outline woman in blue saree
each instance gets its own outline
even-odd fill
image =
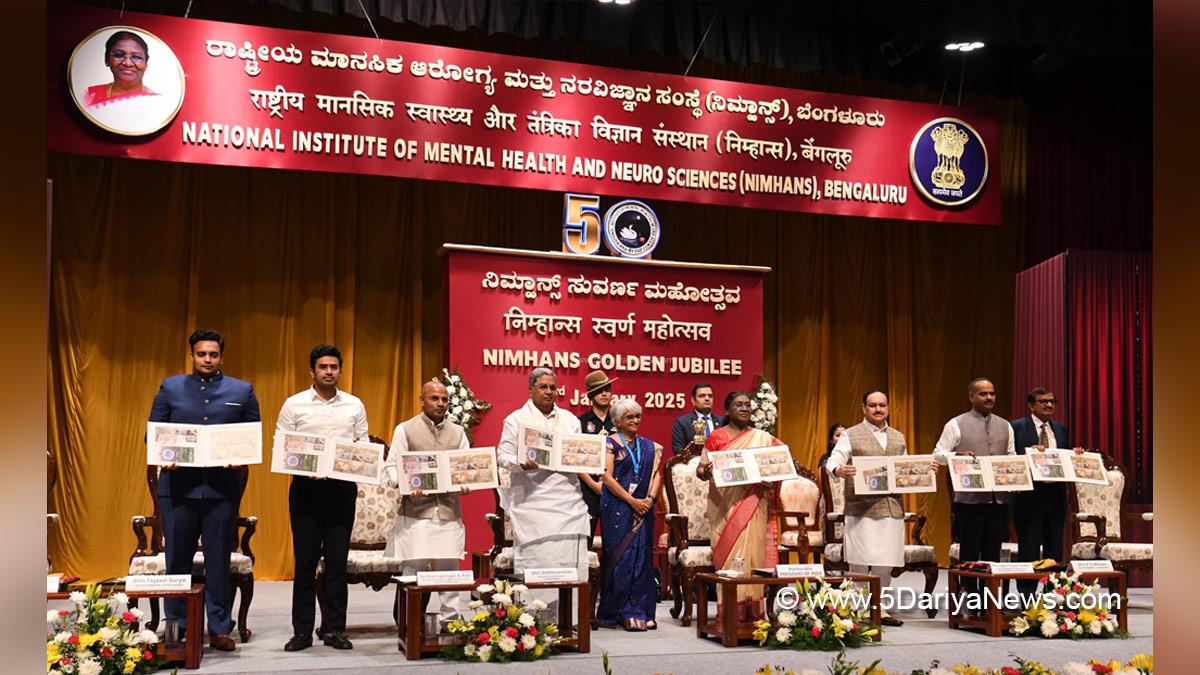
[[[658,471],[663,446],[637,435],[642,419],[642,408],[632,399],[619,399],[611,408],[617,432],[610,436],[601,499],[601,528],[603,544],[603,568],[606,574],[599,601],[598,620],[601,627],[614,628],[621,624],[627,631],[642,631],[655,628],[656,589],[653,565],[654,504],[662,488],[662,478]]]

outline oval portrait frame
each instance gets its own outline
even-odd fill
[[[75,45],[67,64],[67,84],[71,98],[79,112],[92,124],[108,132],[123,136],[136,137],[151,135],[163,129],[175,119],[181,109],[186,93],[186,78],[181,64],[173,49],[163,40],[153,33],[139,27],[127,25],[109,25],[94,31]],[[164,88],[166,93],[178,96],[169,112],[151,124],[135,128],[117,128],[97,118],[81,98],[81,93],[86,92],[88,85],[79,81],[80,76],[85,74],[85,68],[79,57],[82,51],[92,51],[91,46],[97,39],[122,30],[138,34],[149,42],[152,51],[151,58],[163,59],[162,52],[174,64],[174,68],[165,67],[171,74],[155,75],[153,80],[160,80],[174,76],[177,86]],[[86,69],[90,73],[98,70],[107,72],[106,68],[88,65]],[[89,76],[85,83],[97,78]],[[101,42],[101,56],[103,51]]]

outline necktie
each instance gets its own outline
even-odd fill
[[[1048,429],[1048,423],[1044,422],[1040,424],[1039,443],[1041,445],[1044,447],[1049,447],[1050,443]]]
[[[706,438],[711,434],[712,430],[712,421],[710,415],[701,416],[705,423],[705,436]]]

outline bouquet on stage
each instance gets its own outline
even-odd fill
[[[76,606],[70,610],[48,611],[47,618],[49,626],[46,649],[47,673],[145,673],[157,671],[162,661],[155,655],[157,636],[153,631],[137,629],[142,615],[141,610],[128,608],[128,598],[122,593],[113,594],[106,598],[101,598],[100,586],[87,586],[86,592],[73,592],[70,597]]]
[[[792,609],[776,609],[770,621],[756,621],[753,637],[761,646],[802,650],[841,650],[866,644],[878,633],[878,626],[871,624],[869,597],[863,587],[847,579],[835,588],[822,578],[795,584],[800,602]]]
[[[777,421],[777,408],[778,398],[774,384],[759,373],[757,385],[751,396],[751,415],[750,424],[756,428],[774,435]]]
[[[1015,635],[1030,635],[1048,638],[1064,637],[1073,639],[1123,637],[1128,634],[1119,628],[1117,620],[1099,600],[1102,596],[1099,582],[1086,583],[1079,581],[1079,573],[1059,573],[1050,574],[1043,578],[1041,592],[1033,604],[1009,622],[1009,632]]]
[[[442,369],[442,376],[435,378],[447,388],[447,394],[449,398],[449,405],[446,418],[462,427],[467,434],[469,442],[472,438],[472,428],[480,423],[482,415],[493,406],[485,400],[475,398],[474,394],[463,380],[456,366],[452,372],[446,368]]]
[[[527,590],[525,586],[496,579],[495,585],[485,584],[475,589],[482,599],[470,602],[470,609],[476,613],[469,619],[463,618],[449,622],[448,629],[452,634],[461,639],[461,643],[445,646],[443,656],[447,659],[487,662],[533,661],[550,655],[561,640],[557,626],[539,617],[536,612],[546,609],[546,605],[536,598],[527,606],[520,602],[520,595]]]

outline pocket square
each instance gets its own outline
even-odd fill
[[[224,405],[229,406],[242,407],[242,403],[230,402],[225,402]]]

